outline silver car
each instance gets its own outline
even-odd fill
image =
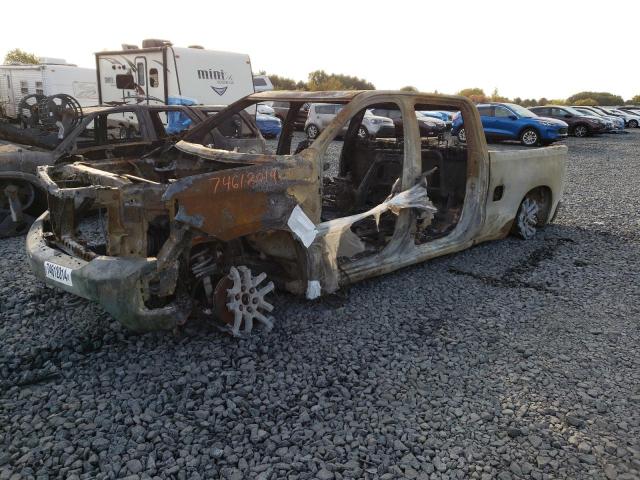
[[[311,104],[309,108],[307,120],[305,124],[305,131],[309,139],[313,140],[331,123],[343,106],[339,104]],[[395,129],[394,122],[389,118],[375,115],[369,110],[367,110],[358,129],[358,136],[361,138],[374,138],[378,137],[385,138],[395,136]],[[347,126],[345,125],[341,133],[345,135]]]

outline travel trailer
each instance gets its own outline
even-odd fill
[[[95,54],[98,79],[98,88],[100,103],[109,105],[126,103],[167,104],[181,103],[179,99],[186,98],[190,104],[227,105],[253,92],[254,88],[250,59],[248,55],[235,53],[207,50],[199,46],[175,47],[167,40],[143,40],[141,49],[134,45],[122,44],[122,50],[99,52]]]
[[[40,58],[40,64],[34,65],[21,64],[17,65],[0,65],[0,114],[15,120],[19,116],[18,107],[23,97],[33,94],[48,96],[58,94],[67,94],[75,98],[81,106],[92,106],[98,104],[98,94],[96,80],[96,70],[89,68],[82,68],[72,64],[68,64],[64,59],[46,58]]]
[[[254,88],[256,93],[266,91],[270,91],[274,89],[272,83],[270,79],[267,75],[255,75],[253,78],[253,82]]]

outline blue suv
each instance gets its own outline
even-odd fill
[[[509,103],[492,103],[477,105],[486,137],[490,139],[501,140],[519,140],[524,146],[536,146],[540,144],[549,144],[568,137],[568,124],[560,120],[551,118],[539,117],[534,113],[527,109],[518,105]],[[459,112],[454,118],[452,132],[462,142],[466,142],[466,136],[462,116]]]

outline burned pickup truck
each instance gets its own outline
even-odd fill
[[[346,92],[265,92],[248,96],[192,129],[172,149],[143,157],[41,167],[38,172],[48,191],[49,211],[35,222],[26,238],[29,261],[36,276],[48,284],[98,302],[126,326],[134,330],[173,329],[192,316],[206,316],[235,334],[251,331],[255,323],[270,327],[273,321],[267,296],[275,287],[312,300],[348,284],[514,233],[526,239],[554,218],[562,195],[565,176],[566,146],[524,150],[488,151],[477,108],[466,98],[390,91]],[[235,137],[236,152],[211,148],[212,139],[227,119],[264,101],[286,102],[290,106],[274,153],[242,153],[242,143],[252,141],[250,134]],[[465,145],[448,136],[421,137],[416,111],[443,110],[460,111],[468,128]],[[307,103],[344,104],[334,121],[312,142],[294,131],[298,111]],[[404,121],[393,138],[363,138],[357,133],[366,112],[378,108],[397,111]]]
[[[110,158],[124,158],[139,157],[164,145],[185,129],[200,122],[219,111],[221,107],[213,106],[209,107],[165,106],[140,105],[132,105],[91,107],[76,111],[69,121],[49,128],[45,125],[38,128],[19,129],[9,124],[0,124],[0,139],[11,141],[0,142],[0,237],[25,234],[34,218],[43,213],[47,206],[45,189],[37,176],[37,166],[72,162],[76,160],[94,161]],[[255,125],[248,114],[243,114],[241,121],[246,123],[248,131],[257,132]],[[227,148],[225,137],[215,138],[217,148]],[[264,140],[254,144],[254,151],[264,151]],[[232,123],[226,127],[225,133],[239,128]]]

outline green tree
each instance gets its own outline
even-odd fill
[[[260,70],[257,75],[264,75],[268,76],[272,83],[275,90],[306,90],[306,83],[301,81],[296,82],[296,81],[290,78],[274,74],[267,74],[265,70]]]
[[[274,86],[274,90],[293,90],[298,89],[297,82],[290,78],[284,77],[277,75],[269,75],[269,78]]]
[[[39,59],[35,54],[26,52],[18,48],[15,48],[7,53],[4,60],[4,64],[39,64]]]
[[[405,86],[401,88],[400,87],[400,91],[409,92],[418,92],[418,90],[416,87],[412,86],[408,85],[410,86]]]
[[[340,74],[329,74],[322,70],[317,70],[310,73],[308,77],[307,88],[312,91],[329,90],[372,90],[376,87],[371,83],[363,79],[357,77]]]
[[[509,101],[511,100],[506,97],[500,96],[497,88],[494,88],[494,89],[490,98],[491,102],[511,102]]]
[[[481,103],[487,101],[487,97],[483,89],[479,88],[467,88],[461,90],[457,92],[457,95],[464,96],[468,98],[475,103]]]
[[[640,104],[640,95],[637,95],[633,97],[626,103],[633,104]]]
[[[566,101],[563,99],[550,99],[548,103],[552,105],[566,105]]]
[[[573,102],[574,105],[579,106],[597,106],[598,102],[594,99],[590,98],[584,98]]]
[[[609,105],[620,105],[624,103],[622,97],[608,92],[595,92],[583,91],[585,92],[580,92],[571,96],[567,99],[567,104],[575,104],[577,101],[585,99],[592,99],[596,101],[600,105],[606,106]]]

